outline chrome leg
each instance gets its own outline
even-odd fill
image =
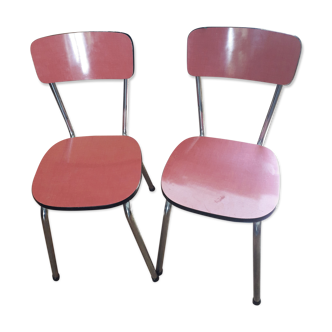
[[[163,265],[165,250],[167,238],[170,214],[172,205],[166,200],[164,211],[163,221],[161,234],[159,248],[156,271],[159,276],[163,273]]]
[[[258,221],[253,223],[253,276],[254,280],[253,284],[254,288],[254,293],[253,304],[258,305],[261,303],[260,290],[260,283],[261,251],[261,221]]]
[[[41,216],[44,233],[46,243],[50,262],[52,271],[52,276],[54,281],[58,281],[60,278],[57,267],[56,259],[54,251],[53,243],[52,238],[49,222],[48,215],[48,210],[42,207],[41,208]]]
[[[150,191],[154,191],[155,189],[154,185],[153,185],[151,180],[147,172],[143,163],[142,164],[142,172],[145,179],[148,185]]]
[[[130,202],[128,202],[123,205],[125,214],[132,231],[138,245],[151,275],[153,281],[155,282],[159,280],[159,278],[155,270],[155,269],[148,252],[135,221],[130,208]]]

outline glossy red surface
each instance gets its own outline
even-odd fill
[[[32,187],[32,193],[36,201],[44,207],[59,209],[81,209],[109,207],[117,205],[134,195],[138,189],[141,178],[141,167],[142,163],[140,146],[133,138],[126,136],[93,136],[89,137],[77,137],[64,140],[57,143],[45,154],[37,170]]]
[[[130,78],[133,74],[134,69],[133,48],[132,40],[127,34],[115,32],[79,32],[75,33],[69,33],[50,36],[35,40],[31,45],[31,53],[37,74],[41,82],[46,83],[52,83],[68,81],[99,79],[125,79]]]
[[[234,78],[258,81],[285,85],[291,82],[295,74],[301,51],[301,42],[297,37],[281,33],[258,29],[244,28],[213,27],[211,28],[200,28],[192,31],[188,36],[187,65],[189,74],[195,76],[204,76]]]
[[[279,196],[279,171],[278,162],[273,152],[262,146],[234,141],[205,137],[192,137],[184,141],[174,150],[165,167],[162,178],[162,189],[165,196],[174,204],[185,209],[214,217],[240,221],[251,221],[259,218],[263,219],[273,212],[278,202]]]

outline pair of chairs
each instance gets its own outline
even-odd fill
[[[162,177],[162,191],[166,200],[156,270],[131,212],[130,201],[137,193],[143,175],[151,191],[155,189],[143,164],[139,144],[127,134],[127,94],[128,80],[134,73],[134,59],[133,44],[129,35],[116,32],[84,32],[55,35],[38,39],[31,44],[31,53],[37,74],[41,82],[49,84],[68,128],[70,138],[57,143],[45,154],[37,170],[32,187],[33,197],[41,207],[41,218],[54,281],[60,278],[56,262],[47,210],[84,210],[103,209],[123,205],[126,217],[154,282],[158,280],[162,272],[169,220],[172,205],[188,211],[211,217],[232,221],[253,223],[254,305],[260,305],[260,276],[261,222],[272,214],[277,204],[279,195],[279,169],[277,159],[271,151],[262,145],[283,85],[289,84],[294,77],[301,52],[301,42],[297,37],[259,29],[215,27],[194,29],[188,36],[188,71],[196,80],[200,136],[187,139],[178,145],[167,162]],[[257,145],[204,136],[204,130],[201,80],[203,76],[234,78],[277,84]],[[76,137],[55,82],[86,80],[92,79],[124,79],[122,136],[100,136]]]

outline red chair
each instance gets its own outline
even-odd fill
[[[49,36],[35,40],[31,46],[31,53],[37,74],[41,82],[49,84],[69,130],[70,138],[59,142],[50,148],[43,158],[36,173],[32,187],[32,193],[35,200],[41,207],[41,217],[54,281],[59,280],[60,276],[58,272],[48,217],[48,209],[69,211],[103,209],[123,205],[126,217],[152,277],[154,282],[159,279],[130,209],[130,201],[136,194],[140,185],[142,172],[151,192],[155,189],[142,162],[141,151],[137,142],[127,135],[127,90],[128,80],[134,73],[134,57],[133,44],[129,35],[116,32],[80,32]],[[86,80],[93,79],[124,79],[122,136],[101,136],[75,137],[74,131],[59,93],[55,82]]]
[[[156,272],[161,275],[163,271],[163,264],[170,214],[172,205],[188,211],[215,218],[238,222],[253,222],[254,293],[253,302],[256,306],[261,303],[260,292],[260,270],[261,222],[272,214],[278,202],[279,194],[279,169],[276,157],[270,150],[262,146],[274,110],[283,85],[290,84],[296,72],[301,50],[301,41],[293,36],[259,29],[241,28],[213,27],[211,28],[200,28],[191,32],[188,37],[187,64],[189,74],[196,77],[196,82],[200,131],[200,136],[189,138],[178,145],[171,155],[165,167],[162,177],[162,192],[166,199]],[[203,113],[200,76],[236,78],[277,84],[273,99],[259,137],[257,145],[222,139],[204,137]]]

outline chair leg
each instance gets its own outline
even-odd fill
[[[155,189],[155,188],[149,176],[143,163],[142,164],[142,172],[145,179],[148,185],[150,191],[154,191]]]
[[[143,240],[131,211],[130,207],[130,203],[129,201],[123,205],[125,214],[132,231],[143,257],[150,272],[153,281],[156,282],[160,279],[159,278],[156,272],[153,264],[149,254]]]
[[[41,207],[41,217],[43,228],[46,243],[52,272],[52,276],[54,281],[58,281],[60,278],[57,267],[56,259],[54,251],[53,243],[52,238],[49,222],[48,214],[48,210],[45,208]]]
[[[166,200],[164,211],[163,221],[161,234],[159,248],[156,271],[159,276],[163,273],[163,265],[165,250],[167,238],[170,214],[172,205]]]
[[[261,251],[261,221],[258,221],[253,223],[253,273],[254,283],[253,281],[254,291],[253,304],[256,305],[260,305],[261,301],[260,292],[260,283]]]

